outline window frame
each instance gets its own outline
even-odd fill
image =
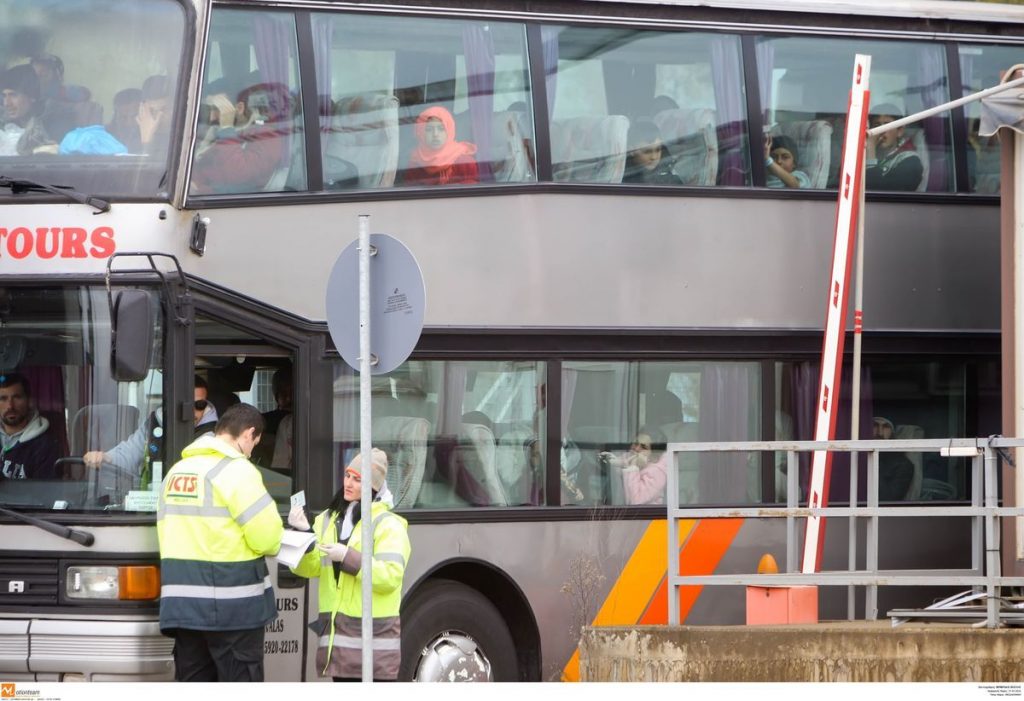
[[[769,199],[835,200],[835,189],[793,191],[761,187],[758,181],[763,179],[762,168],[752,167],[752,185],[729,187],[658,186],[553,182],[551,171],[551,146],[545,81],[530,80],[534,114],[537,180],[533,182],[470,185],[454,188],[420,187],[399,187],[375,190],[323,191],[320,132],[310,130],[318,118],[315,79],[313,75],[311,11],[300,9],[294,10],[299,47],[301,100],[305,117],[307,181],[310,187],[306,191],[217,196],[187,195],[187,208],[378,201],[549,193],[566,193],[623,196],[648,196]],[[1000,36],[988,40],[984,35],[952,34],[939,35],[915,29],[860,29],[846,32],[829,26],[796,27],[779,24],[746,24],[720,19],[708,22],[673,19],[645,23],[649,28],[661,31],[724,33],[740,36],[748,135],[764,133],[753,46],[757,37],[861,38],[938,44],[946,48],[944,58],[950,96],[962,93],[959,71],[950,58],[961,44],[982,43],[1024,47],[1024,41],[1006,41],[1014,37]],[[316,12],[364,13],[431,18],[493,19],[524,24],[526,31],[528,69],[532,77],[544,70],[540,34],[545,24],[622,27],[626,23],[599,18],[567,17],[551,18],[515,13],[496,14],[487,11],[456,13],[409,9],[383,10],[349,7],[337,10],[325,9]],[[962,107],[954,110],[951,117],[952,190],[945,192],[869,192],[868,201],[952,203],[967,195],[975,202],[996,206],[999,196],[967,192],[967,182],[963,174],[967,131],[959,126],[964,122]],[[748,157],[753,165],[764,161],[760,141],[748,137]],[[239,8],[238,4],[216,3],[213,8]]]

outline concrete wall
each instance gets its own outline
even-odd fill
[[[908,623],[894,629],[888,621],[785,626],[671,627],[666,626],[585,628],[580,645],[581,681],[810,682],[827,681],[844,682],[1019,682],[1024,676],[1024,629],[973,629],[966,625]]]

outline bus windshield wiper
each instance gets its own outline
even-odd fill
[[[95,539],[92,533],[77,530],[42,519],[31,516],[10,508],[11,505],[1,505],[0,514],[28,523],[62,538],[68,539],[87,547],[92,546]]]
[[[77,192],[72,186],[52,185],[28,179],[0,176],[0,187],[9,188],[14,195],[26,192],[49,192],[92,207],[98,210],[95,214],[109,211],[111,206],[109,202],[101,198]]]

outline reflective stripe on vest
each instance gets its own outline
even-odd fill
[[[161,585],[161,597],[166,598],[176,597],[181,598],[209,599],[222,600],[237,599],[262,596],[266,590],[272,588],[272,583],[269,575],[262,583],[229,587],[220,587],[193,585]]]
[[[243,526],[247,523],[269,505],[274,505],[273,499],[267,492],[260,498],[236,517],[236,522],[239,526]]]
[[[333,647],[352,649],[362,649],[362,639],[334,634]],[[384,638],[374,637],[372,643],[372,648],[376,650],[400,650],[400,638]],[[330,636],[321,636],[319,639],[319,647],[324,648],[330,646]]]
[[[373,552],[372,556],[374,560],[396,562],[401,563],[404,567],[406,563],[404,556],[400,553],[383,553]],[[371,538],[378,524],[386,517],[395,515],[389,511],[385,511],[377,516],[373,521],[371,525]],[[324,542],[330,523],[330,518],[322,520],[321,527],[320,542]],[[333,561],[326,555],[322,555],[320,562],[322,567],[327,567],[331,565]],[[353,527],[354,534],[357,527]],[[363,553],[360,549],[358,552]],[[357,526],[361,526],[361,522]]]

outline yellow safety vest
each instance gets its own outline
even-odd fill
[[[160,629],[235,630],[259,628],[276,618],[276,605],[265,556],[276,553],[280,546],[283,524],[274,502],[264,487],[260,473],[242,454],[217,437],[206,434],[182,450],[183,459],[174,465],[163,481],[157,515],[157,528],[161,560]]]
[[[359,624],[362,614],[362,524],[356,522],[348,544],[349,552],[341,566],[340,576],[335,575],[333,562],[317,550],[306,554],[293,571],[304,577],[319,577],[320,642],[317,657],[320,674],[335,676],[358,676],[361,654]],[[400,649],[400,626],[399,617],[404,574],[411,552],[405,519],[391,512],[387,503],[373,502],[371,512],[373,528],[371,609],[374,622],[374,679],[391,679],[397,675]],[[337,520],[344,516],[325,511],[316,518],[313,527],[319,544],[333,544],[338,542]]]

